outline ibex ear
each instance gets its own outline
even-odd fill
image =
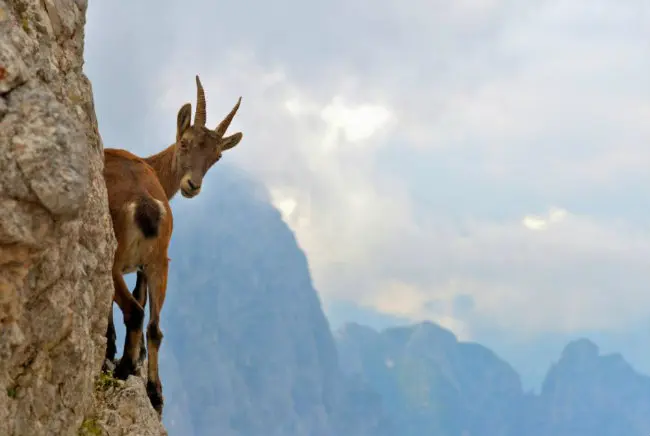
[[[242,132],[238,132],[234,134],[223,138],[221,144],[220,143],[221,151],[223,151],[228,150],[236,146],[241,140],[243,136]]]
[[[191,125],[191,104],[186,102],[181,108],[178,113],[177,118],[177,142],[181,139],[183,134]]]

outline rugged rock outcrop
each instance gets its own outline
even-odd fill
[[[418,436],[428,434],[455,436],[470,435],[501,436],[514,435],[514,418],[518,417],[519,402],[523,395],[519,377],[513,368],[488,349],[478,344],[458,342],[453,333],[437,325],[427,322],[412,326],[387,329],[380,332],[355,324],[348,324],[336,334],[342,367],[348,375],[368,384],[382,396],[397,434],[404,436]]]
[[[86,0],[0,0],[0,435],[61,435],[76,434],[86,417],[102,411],[93,409],[95,383],[101,367],[105,344],[104,336],[112,290],[110,272],[115,242],[108,213],[106,191],[102,176],[103,150],[95,116],[91,84],[82,72]],[[143,396],[145,391],[127,384],[122,397],[131,391]]]
[[[554,435],[559,436],[615,436],[619,435],[642,436],[650,434],[650,377],[637,373],[618,353],[610,354],[601,354],[597,345],[586,339],[579,339],[567,344],[559,360],[551,367],[543,384],[541,394],[530,399],[525,422],[526,427],[519,433],[534,436]]]
[[[339,370],[335,344],[317,294],[312,284],[306,257],[280,214],[270,203],[266,189],[225,163],[209,175],[200,201],[177,199],[171,251],[170,278],[162,323],[165,336],[161,349],[161,372],[167,399],[164,420],[171,433],[180,435],[265,436],[282,436],[381,435],[380,399],[357,384],[350,390]]]
[[[146,365],[142,365],[138,376],[131,376],[125,381],[115,379],[103,373],[96,379],[93,405],[89,413],[79,429],[78,436],[163,436],[167,433],[151,405],[147,396],[144,382]]]

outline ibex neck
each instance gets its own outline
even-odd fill
[[[177,193],[180,188],[180,183],[182,176],[176,169],[177,167],[175,160],[175,144],[172,144],[164,150],[151,156],[144,158],[145,161],[154,169],[161,184],[169,200]]]

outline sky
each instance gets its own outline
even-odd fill
[[[245,133],[241,144],[219,162],[236,165],[263,182],[306,253],[314,281],[330,320],[380,324],[432,320],[452,330],[460,339],[486,342],[507,354],[522,343],[587,334],[600,338],[607,350],[622,351],[635,365],[650,373],[650,353],[645,351],[650,338],[650,26],[650,3],[644,0],[453,0],[334,0],[316,3],[292,0],[221,2],[191,0],[182,1],[91,2],[87,15],[85,69],[92,82],[104,146],[126,148],[145,156],[174,142],[176,113],[185,102],[195,103],[194,74],[199,74],[206,90],[208,125],[216,125],[242,95],[242,105],[229,131]]]

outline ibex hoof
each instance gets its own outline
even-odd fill
[[[153,407],[161,418],[162,416],[162,412],[163,408],[164,400],[162,393],[162,388],[160,384],[156,384],[151,382],[147,382],[146,390],[149,398]]]
[[[115,378],[122,380],[126,380],[130,375],[134,375],[136,370],[135,365],[130,359],[123,357],[119,362],[113,373]]]

